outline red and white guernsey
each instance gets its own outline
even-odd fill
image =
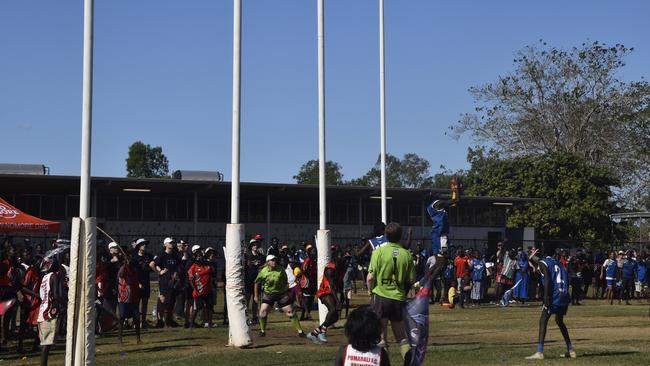
[[[45,274],[42,280],[39,293],[40,293],[41,302],[38,313],[38,322],[48,321],[57,317],[57,310],[54,306],[53,295],[50,283],[52,272]]]
[[[348,345],[345,350],[343,362],[343,366],[379,366],[381,363],[381,347],[376,347],[372,348],[369,352],[361,352],[355,349],[350,345]]]

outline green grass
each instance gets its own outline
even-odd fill
[[[586,305],[570,307],[566,320],[578,356],[577,360],[565,360],[558,357],[565,349],[560,333],[552,320],[549,325],[544,361],[526,361],[522,359],[535,351],[540,308],[536,305],[502,309],[488,305],[478,308],[448,310],[431,305],[429,346],[426,365],[520,365],[527,364],[560,365],[650,365],[650,318],[648,314],[648,305],[635,302],[632,306],[605,305],[599,301],[586,301]],[[137,345],[131,330],[125,338],[124,344],[120,345],[114,335],[97,338],[96,365],[142,366],[147,365],[240,365],[253,366],[276,365],[331,365],[338,347],[345,343],[341,322],[328,335],[330,342],[325,345],[317,346],[304,339],[298,338],[283,314],[272,313],[265,339],[256,337],[258,328],[254,328],[254,347],[245,350],[226,347],[228,330],[224,325],[210,330],[206,329],[187,330],[183,329],[163,330],[155,329],[143,332],[143,345]],[[38,365],[38,354],[28,354],[24,360],[5,348],[0,355],[0,365]],[[64,348],[59,346],[50,357],[50,365],[63,365]],[[389,350],[392,365],[401,365],[401,358],[393,342]],[[302,322],[305,331],[311,330],[317,323],[313,321]],[[358,304],[366,300],[360,294],[354,302]]]

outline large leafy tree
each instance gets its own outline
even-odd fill
[[[167,177],[169,173],[169,163],[167,157],[164,155],[161,146],[153,147],[140,141],[137,141],[130,145],[126,161],[127,177],[148,178]]]
[[[452,129],[456,137],[468,132],[479,142],[491,145],[506,157],[552,154],[558,153],[575,155],[590,166],[603,166],[617,176],[624,177],[622,196],[639,203],[643,193],[647,194],[650,175],[650,85],[645,80],[626,82],[618,78],[618,73],[625,64],[624,59],[634,50],[623,45],[608,46],[600,42],[586,43],[568,50],[549,46],[541,40],[538,45],[527,47],[517,53],[514,60],[514,70],[491,83],[469,88],[477,104],[475,112],[465,114]]]
[[[430,162],[414,153],[406,153],[402,159],[389,154],[386,155],[386,184],[389,187],[402,188],[431,188],[433,180],[430,174]],[[379,156],[375,165],[365,175],[360,178],[351,181],[348,183],[354,185],[373,186],[379,186],[381,182],[381,161]]]
[[[298,184],[319,184],[319,160],[310,160],[301,166],[301,167],[297,175],[293,176]],[[325,170],[326,177],[325,177],[327,185],[339,185],[343,184],[343,175],[341,171],[342,169],[341,165],[332,161],[326,161]]]
[[[476,195],[527,197],[543,198],[541,201],[512,208],[508,216],[508,227],[533,226],[542,239],[563,239],[596,241],[611,239],[611,228],[608,215],[613,208],[611,187],[619,184],[618,180],[613,177],[608,169],[588,164],[583,157],[567,154],[554,153],[536,156],[532,155],[501,159],[497,154],[486,153],[483,149],[469,151],[468,158],[472,166],[466,178],[468,194]]]

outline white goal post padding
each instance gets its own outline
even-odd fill
[[[225,262],[225,275],[226,301],[228,313],[229,327],[229,345],[237,347],[243,347],[250,346],[252,342],[249,326],[247,320],[247,305],[244,293],[243,252],[242,247],[242,240],[244,237],[244,226],[241,224],[228,224],[226,230],[226,247],[224,248]]]
[[[96,256],[96,218],[83,219],[75,217],[72,222],[72,231],[70,253],[69,291],[68,296],[66,349],[65,366],[91,366],[95,364],[95,278]]]
[[[318,230],[316,238],[317,250],[317,269],[318,279],[317,283],[319,288],[321,283],[324,272],[325,267],[330,261],[331,256],[330,249],[331,238],[329,230]],[[324,322],[328,312],[327,307],[318,300],[319,317],[320,325]]]

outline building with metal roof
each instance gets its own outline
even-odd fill
[[[91,181],[91,215],[98,218],[99,226],[124,242],[143,236],[155,242],[169,235],[203,245],[217,245],[223,242],[230,212],[230,183],[214,180],[145,179],[114,177],[93,177]],[[241,222],[245,224],[247,235],[262,234],[265,238],[276,237],[291,244],[312,240],[318,226],[318,185],[265,183],[241,183]],[[23,211],[44,218],[62,222],[64,237],[69,235],[71,218],[79,214],[79,176],[0,174],[0,196]],[[496,243],[506,237],[506,215],[509,207],[536,201],[531,198],[499,197],[477,197],[463,196],[460,204],[449,209],[450,240],[465,246],[483,246]],[[374,224],[380,220],[379,187],[331,186],[327,188],[327,216],[334,243],[353,244],[370,233]],[[425,211],[430,190],[419,189],[389,188],[387,192],[388,200],[388,219],[413,228],[415,239],[424,241],[428,239],[431,223]],[[441,198],[449,198],[450,190],[433,190]]]

